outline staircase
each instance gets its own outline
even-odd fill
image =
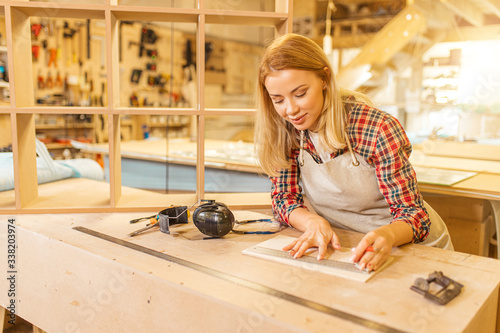
[[[500,4],[495,0],[416,0],[414,1],[407,1],[407,5],[364,44],[358,54],[345,66],[339,69],[338,78],[342,86],[353,90],[358,89],[371,94],[384,87],[388,79],[388,75],[396,76],[409,67],[420,62],[424,53],[436,43],[445,40],[449,33],[458,30],[460,25],[465,25],[481,28],[489,14],[500,17]]]

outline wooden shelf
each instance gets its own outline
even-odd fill
[[[197,0],[194,8],[175,8],[164,6],[147,6],[141,1],[128,1],[128,5],[120,5],[120,0],[90,0],[86,1],[68,0],[47,2],[37,1],[4,1],[0,2],[0,10],[4,11],[6,26],[5,38],[7,44],[0,52],[7,52],[8,71],[11,77],[10,88],[12,103],[7,105],[0,113],[9,115],[13,126],[13,146],[17,148],[14,158],[15,176],[15,211],[19,213],[41,211],[63,212],[68,211],[116,211],[126,209],[130,204],[137,210],[150,210],[157,201],[131,199],[121,184],[121,154],[120,149],[121,131],[125,126],[136,127],[129,120],[121,122],[120,117],[124,115],[136,116],[167,115],[193,116],[192,122],[196,123],[194,135],[199,138],[196,166],[197,193],[192,195],[199,199],[205,198],[204,166],[205,162],[204,150],[205,122],[206,116],[225,115],[254,114],[254,110],[214,109],[205,109],[204,70],[198,71],[196,75],[198,104],[192,108],[133,108],[120,105],[121,80],[119,62],[120,20],[155,22],[192,23],[197,37],[194,42],[197,68],[205,68],[206,24],[274,27],[275,34],[284,34],[292,29],[291,2],[284,0],[275,0],[275,11],[223,10],[205,7],[203,1]],[[26,43],[31,37],[31,18],[97,19],[102,26],[102,46],[105,50],[102,74],[106,74],[105,107],[35,106],[31,42]],[[37,130],[55,131],[61,128],[65,129],[64,125],[35,124],[35,115],[55,115],[76,114],[104,115],[107,121],[106,136],[109,140],[110,164],[109,184],[103,183],[104,191],[74,191],[74,187],[63,186],[66,190],[56,189],[60,184],[45,184],[38,186],[37,178],[35,144]],[[163,206],[170,200],[176,200],[174,195],[167,196],[158,201]],[[93,130],[93,125],[78,125],[70,128]],[[152,127],[162,127],[167,125],[145,122]],[[0,205],[0,214],[5,209]],[[252,202],[248,201],[248,207],[252,206]],[[174,128],[178,124],[169,124]]]
[[[95,125],[91,123],[85,123],[83,124],[67,124],[69,125],[61,124],[35,124],[36,129],[44,130],[45,129],[73,129],[90,129],[94,128]]]
[[[152,127],[175,127],[173,128],[189,126],[189,124],[177,123],[169,123],[171,124],[163,123],[148,123],[147,126]]]

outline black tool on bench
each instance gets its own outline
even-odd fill
[[[181,224],[188,224],[188,210],[187,206],[174,206],[165,209],[154,215],[131,220],[130,223],[136,223],[142,220],[149,219],[150,223],[144,227],[133,232],[128,236],[134,236],[154,227],[159,226],[161,232],[165,233],[170,234],[170,225]]]
[[[462,289],[463,285],[457,282],[446,276],[440,271],[436,271],[431,273],[427,279],[421,278],[417,278],[414,283],[410,288],[412,290],[423,295],[427,299],[437,304],[442,305],[446,304],[457,296],[458,296]],[[433,283],[439,286],[437,290],[433,293],[432,291]]]
[[[226,205],[219,202],[215,202],[215,200],[200,200],[207,202],[197,207],[193,214],[193,221],[195,225],[199,230],[199,231],[208,236],[216,238],[218,237],[222,237],[231,231],[234,225],[235,221],[234,215]]]

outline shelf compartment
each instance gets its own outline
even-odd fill
[[[119,107],[132,108],[154,112],[158,109],[181,108],[193,108],[197,106],[197,90],[194,82],[197,73],[192,65],[192,73],[183,68],[189,62],[194,63],[196,56],[196,41],[189,43],[191,60],[186,59],[188,46],[184,37],[186,30],[195,33],[197,24],[183,22],[181,31],[178,27],[179,24],[171,25],[165,22],[139,21],[117,21],[119,33],[120,72],[119,89]],[[188,86],[193,89],[186,89],[189,94],[183,94],[183,86]],[[188,75],[193,76],[190,80]]]
[[[12,10],[16,10],[28,16],[35,17],[65,18],[80,19],[97,19],[104,20],[105,16],[105,10],[109,6],[99,5],[84,5],[80,2],[74,4],[72,3],[62,3],[56,2],[58,4],[41,2],[12,2],[11,6]]]
[[[10,114],[0,114],[0,177],[4,178],[12,174],[14,169],[13,164],[13,156],[11,151],[9,152],[9,148],[12,149],[12,145],[11,116]],[[3,191],[0,191],[0,210],[5,209],[15,209],[15,195],[14,191],[7,191],[7,185],[9,182],[5,181],[1,181]]]

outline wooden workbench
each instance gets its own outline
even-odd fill
[[[19,316],[48,332],[329,332],[333,330],[341,332],[499,332],[497,320],[500,279],[500,261],[492,259],[416,245],[407,245],[393,249],[394,261],[384,270],[365,283],[353,281],[242,255],[241,251],[275,235],[243,235],[229,234],[222,239],[204,240],[193,224],[173,226],[171,235],[154,231],[132,238],[126,235],[139,227],[128,223],[130,219],[148,215],[143,213],[111,213],[101,214],[15,215],[17,251],[16,311]],[[435,305],[409,289],[417,277],[425,277],[437,270],[465,285],[461,294],[445,306]],[[74,230],[74,226],[82,226],[206,267],[232,279],[223,278],[177,264]],[[353,247],[362,235],[339,230],[342,246]],[[309,306],[278,297],[284,294],[311,302]],[[0,293],[0,303],[4,308],[8,303],[7,292]],[[299,232],[287,228],[279,234],[297,236]],[[0,220],[0,229],[7,230],[7,217]],[[279,291],[273,295],[248,286]],[[0,279],[0,290],[6,290],[8,281]],[[5,245],[6,232],[0,236]],[[4,245],[1,256],[7,258]]]
[[[197,149],[196,142],[186,138],[178,138],[166,140],[165,138],[153,138],[145,140],[139,140],[125,141],[121,143],[121,165],[122,185],[139,188],[157,190],[196,191],[196,173]],[[253,143],[206,139],[205,144],[205,186],[207,192],[270,192],[271,184],[256,162]],[[98,153],[104,155],[106,180],[109,180],[109,148],[107,144],[85,144],[74,142],[74,146],[87,153]]]
[[[500,247],[491,245],[498,242],[498,236],[500,229],[500,145],[488,145],[464,142],[451,142],[439,140],[428,140],[417,146],[410,159],[413,167],[429,168],[452,174],[456,172],[470,172],[474,175],[450,185],[425,183],[419,179],[419,187],[425,199],[441,216],[447,225],[456,249],[460,251],[486,256],[493,256],[500,259]]]

